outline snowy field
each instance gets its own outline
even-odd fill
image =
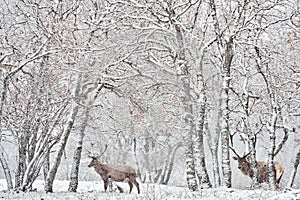
[[[54,182],[54,193],[47,193],[43,192],[43,181],[36,181],[33,187],[38,192],[30,192],[26,193],[20,192],[18,193],[5,191],[6,187],[6,183],[5,180],[0,180],[0,199],[38,199],[42,200],[49,199],[58,199],[81,200],[86,199],[93,200],[91,199],[116,200],[127,200],[131,199],[144,200],[163,200],[167,199],[171,200],[184,199],[188,199],[197,200],[201,199],[210,200],[212,199],[233,200],[256,199],[273,200],[277,199],[300,200],[300,190],[273,191],[261,190],[243,190],[222,188],[214,189],[206,189],[196,192],[191,192],[186,188],[161,185],[147,184],[141,184],[141,194],[138,195],[135,186],[132,194],[128,194],[128,187],[127,183],[117,183],[127,190],[125,193],[111,192],[103,192],[103,184],[99,181],[95,182],[89,181],[79,183],[78,192],[76,193],[72,193],[66,192],[68,187],[68,181],[58,181]]]

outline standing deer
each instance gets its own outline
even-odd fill
[[[109,179],[111,179],[117,182],[129,181],[128,182],[128,183],[130,187],[130,194],[131,192],[133,187],[133,183],[137,188],[138,194],[140,194],[140,190],[139,185],[136,179],[136,172],[134,168],[130,166],[112,166],[104,164],[99,161],[97,157],[93,156],[88,156],[93,159],[92,160],[88,167],[94,167],[96,172],[100,175],[104,182],[104,189],[106,192],[108,185]],[[119,186],[118,188],[122,193],[122,190]],[[105,152],[106,148],[103,153],[101,155]]]
[[[252,168],[251,169],[251,164],[248,159],[248,157],[250,153],[247,154],[242,157],[239,156],[233,148],[230,149],[235,153],[236,156],[233,157],[234,160],[237,160],[238,164],[238,168],[240,169],[242,173],[252,178],[253,178],[254,172]],[[262,161],[255,161],[257,162],[258,174],[258,182],[260,183],[267,182],[268,180],[268,170],[267,163]],[[274,162],[275,180],[276,185],[277,189],[279,187],[279,183],[283,174],[284,170],[283,165],[278,162]]]

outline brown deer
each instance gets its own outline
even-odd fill
[[[135,170],[133,167],[124,165],[125,166],[113,166],[104,164],[100,162],[96,156],[88,156],[93,159],[92,160],[88,167],[94,167],[96,172],[100,175],[104,182],[104,190],[106,191],[108,186],[109,180],[110,179],[115,180],[113,181],[119,182],[128,181],[128,183],[130,187],[130,194],[131,192],[133,187],[133,183],[137,188],[138,194],[140,194],[140,191],[139,184],[136,179],[137,175]],[[118,186],[117,186],[120,192],[124,191]]]
[[[233,157],[234,160],[237,160],[238,164],[238,168],[240,169],[242,173],[250,177],[251,178],[253,178],[254,174],[254,172],[252,168],[251,169],[251,164],[248,159],[249,153],[241,157],[237,153],[233,148],[229,148],[235,153],[236,156]],[[258,174],[258,182],[260,183],[267,182],[268,180],[268,170],[267,163],[262,161],[255,161],[257,162]],[[274,162],[275,180],[276,185],[277,189],[279,187],[279,183],[283,174],[284,170],[283,166],[278,162]]]

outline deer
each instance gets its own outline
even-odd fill
[[[113,181],[120,182],[127,181],[129,185],[130,188],[129,193],[131,193],[133,188],[133,183],[136,187],[139,195],[140,191],[139,184],[136,179],[137,175],[136,171],[133,167],[125,165],[121,166],[117,166],[109,165],[101,163],[98,159],[106,150],[107,148],[107,144],[106,147],[103,153],[99,156],[89,156],[91,155],[87,156],[92,159],[92,160],[88,166],[89,168],[94,167],[95,171],[99,174],[104,182],[104,189],[106,193],[108,185],[110,179],[115,180]],[[119,191],[122,193],[123,189],[118,186],[117,186]]]
[[[248,156],[249,156],[251,152],[248,153],[241,157],[234,149],[230,147],[230,148],[236,156],[232,156],[234,157],[232,158],[238,162],[238,167],[242,173],[250,177],[251,178],[253,178],[254,174],[254,172],[252,168],[251,169],[251,164],[249,161]],[[258,181],[259,183],[263,183],[268,181],[268,170],[267,163],[262,161],[256,161],[258,170]],[[282,177],[284,170],[283,165],[278,162],[274,162],[275,179],[275,183],[277,188],[279,187],[279,183]]]

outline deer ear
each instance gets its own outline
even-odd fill
[[[238,157],[234,157],[236,156],[232,157],[234,160],[238,160]]]

